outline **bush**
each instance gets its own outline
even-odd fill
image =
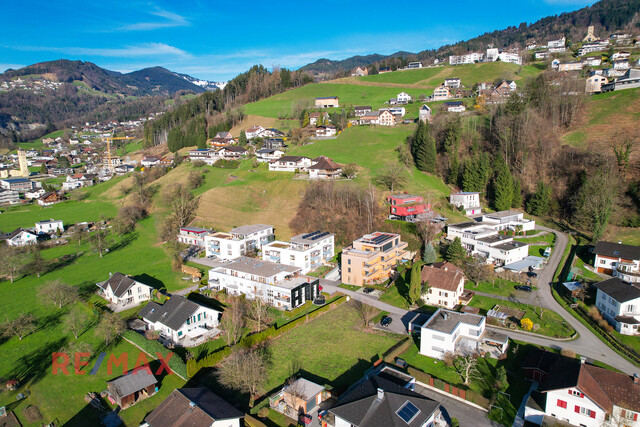
[[[530,319],[526,318],[524,318],[520,321],[520,325],[524,330],[529,331],[531,331],[533,328],[533,323]]]
[[[604,319],[602,319],[597,322],[600,327],[604,329],[609,325],[607,321]]]
[[[453,367],[455,362],[456,356],[454,353],[450,352],[446,352],[444,356],[444,364],[448,367]]]
[[[196,160],[192,162],[193,167],[199,168],[205,166],[206,163],[202,160]]]
[[[602,318],[602,316],[598,308],[594,305],[589,307],[588,312],[589,317],[596,322],[600,321]]]
[[[218,159],[213,165],[214,167],[226,169],[237,169],[240,165],[241,162],[238,160],[232,160]]]
[[[267,418],[269,414],[269,408],[265,406],[265,407],[260,408],[260,409],[257,414],[261,418]]]
[[[561,355],[565,357],[571,358],[575,358],[576,356],[576,354],[574,350],[566,348],[565,348],[561,350]]]

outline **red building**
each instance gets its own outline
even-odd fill
[[[413,221],[423,214],[424,214],[431,210],[431,205],[425,203],[422,196],[419,196],[407,194],[395,194],[387,197],[387,201],[390,205],[390,219],[395,219],[407,221]]]

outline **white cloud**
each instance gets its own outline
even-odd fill
[[[12,47],[17,50],[28,51],[34,51],[57,52],[68,55],[89,56],[114,57],[127,58],[145,56],[171,56],[187,58],[192,57],[189,53],[176,47],[162,43],[146,43],[122,48],[101,48],[69,47]]]
[[[165,28],[189,26],[190,24],[188,19],[178,14],[158,8],[154,11],[150,12],[150,14],[164,19],[162,20],[151,22],[139,22],[122,26],[119,30],[132,31],[145,31]]]

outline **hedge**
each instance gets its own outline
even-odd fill
[[[429,385],[432,378],[433,378],[433,387],[437,388],[444,391],[445,382],[413,367],[409,366],[406,371],[419,382]],[[464,385],[453,384],[453,386],[459,389],[465,390],[465,400],[472,402],[484,408],[489,409],[490,405],[489,399],[486,398]]]
[[[245,424],[246,424],[251,427],[268,427],[264,423],[260,421],[248,414],[245,414],[244,418]]]
[[[413,342],[409,337],[405,337],[388,350],[383,354],[384,362],[391,363],[395,362],[395,358],[402,354],[412,346]]]
[[[123,335],[124,337],[155,357],[156,353],[160,353],[165,358],[171,351],[163,346],[158,340],[149,340],[136,332],[128,329]],[[184,378],[187,378],[187,368],[184,362],[175,352],[172,357],[169,359],[168,364],[172,371]]]

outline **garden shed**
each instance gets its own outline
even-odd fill
[[[108,382],[107,383],[107,389],[112,400],[123,409],[133,405],[139,401],[153,395],[157,390],[156,385],[158,381],[148,369],[142,369],[134,371]]]

